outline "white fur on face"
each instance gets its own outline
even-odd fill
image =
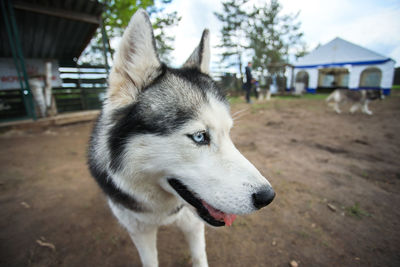
[[[168,178],[177,178],[199,197],[215,208],[227,213],[241,214],[255,211],[251,195],[270,184],[256,169],[234,146],[228,134],[233,124],[227,106],[211,94],[207,94],[207,101],[203,101],[199,94],[195,93],[190,94],[181,92],[181,88],[191,89],[192,85],[175,78],[169,78],[164,86],[176,91],[171,100],[168,93],[165,98],[153,97],[151,90],[147,91],[148,99],[152,99],[151,107],[158,112],[161,107],[167,107],[164,102],[170,101],[172,105],[176,105],[175,97],[182,96],[178,103],[197,106],[193,110],[197,116],[174,133],[163,136],[150,134],[134,135],[125,146],[121,171],[114,172],[107,166],[107,170],[116,186],[135,197],[138,202],[146,203],[150,210],[160,212],[164,210],[171,210],[179,204],[180,198],[167,182]],[[110,75],[110,86],[103,111],[103,130],[99,132],[95,153],[99,167],[108,165],[110,157],[107,148],[108,131],[115,123],[112,119],[112,111],[137,101],[138,94],[159,75],[161,64],[155,50],[152,28],[147,15],[143,10],[139,10],[132,18],[124,34],[114,61],[114,65]],[[209,43],[209,32],[205,29],[200,44],[186,62],[184,66],[197,68],[204,73],[209,73],[210,48]],[[211,139],[210,145],[198,145],[187,136],[199,131],[207,131]],[[164,103],[157,103],[155,99],[160,99]],[[163,92],[157,89],[154,93]]]
[[[255,210],[252,200],[252,194],[269,185],[269,183],[259,172],[234,146],[229,136],[229,132],[232,125],[232,120],[227,106],[217,100],[213,96],[209,96],[209,101],[201,108],[198,118],[189,122],[177,132],[168,136],[143,135],[132,138],[125,151],[124,162],[125,167],[118,175],[113,177],[117,184],[124,188],[128,188],[132,194],[139,198],[149,200],[162,200],[160,205],[165,205],[165,199],[169,193],[179,196],[168,184],[166,178],[177,178],[199,197],[214,207],[226,213],[242,214],[249,213]],[[206,130],[210,133],[211,145],[198,145],[186,135]],[[160,185],[165,189],[164,193],[160,193]],[[142,196],[145,191],[147,196]]]

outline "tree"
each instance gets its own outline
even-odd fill
[[[281,15],[282,6],[280,4],[278,0],[271,0],[269,4],[267,3],[260,7],[253,6],[253,10],[249,16],[250,17],[247,35],[250,41],[250,46],[253,52],[253,64],[255,68],[260,68],[262,73],[266,69],[272,74],[276,74],[283,71],[282,66],[289,62],[289,52],[292,54],[299,54],[304,53],[304,42],[302,42],[302,38],[303,34],[300,30],[300,22],[297,21],[298,13],[294,15]]]
[[[296,52],[295,56],[296,60],[299,58],[304,56],[308,54],[309,52],[309,50],[306,44],[307,43],[302,43],[300,47]]]
[[[246,33],[245,29],[247,21],[247,13],[243,9],[243,5],[249,1],[247,0],[227,0],[222,3],[223,7],[223,12],[220,13],[214,12],[214,15],[222,22],[221,37],[222,42],[218,47],[224,48],[224,52],[221,54],[223,62],[227,63],[227,67],[237,66],[239,70],[240,76],[243,77],[242,68],[243,67],[242,56],[247,47],[245,43],[246,41]]]
[[[153,27],[158,50],[161,60],[168,62],[170,61],[170,53],[173,49],[172,44],[175,38],[167,35],[163,29],[177,25],[181,19],[177,14],[177,12],[167,13],[164,12],[164,6],[172,2],[172,0],[97,0],[104,4],[104,11],[102,15],[103,23],[105,32],[109,40],[115,38],[122,36],[124,29],[128,26],[131,16],[140,8],[145,9],[148,13],[153,22]],[[102,64],[104,62],[103,53],[102,29],[100,27],[96,33],[89,46],[85,51],[82,61],[94,62]],[[112,58],[114,52],[109,43],[108,44]]]

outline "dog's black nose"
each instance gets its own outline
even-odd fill
[[[253,193],[252,197],[253,201],[253,205],[258,209],[262,209],[261,208],[266,206],[272,202],[275,196],[275,193],[273,189],[271,188],[267,188],[269,189],[264,189],[256,193]]]

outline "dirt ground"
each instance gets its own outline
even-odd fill
[[[253,214],[239,217],[231,227],[217,228],[206,227],[207,251],[210,266],[289,266],[290,261],[295,260],[299,266],[400,266],[400,93],[395,91],[392,97],[370,104],[373,116],[346,113],[338,115],[331,111],[322,99],[274,99],[267,103],[256,103],[251,106],[241,103],[232,105],[232,113],[248,108],[235,123],[232,138],[237,147],[269,179],[278,196],[270,206]],[[32,130],[14,130],[0,133],[0,230],[0,266],[141,266],[138,254],[128,235],[113,217],[100,190],[88,173],[85,159],[88,139],[92,123],[83,123],[66,126]],[[159,229],[158,244],[160,266],[190,266],[190,255],[182,234],[174,226]]]

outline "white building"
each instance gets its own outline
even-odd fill
[[[372,51],[339,38],[337,38],[324,45],[320,46],[310,53],[300,59],[294,64],[294,68],[287,71],[288,76],[287,83],[287,89],[292,89],[295,87],[303,87],[307,92],[314,93],[318,92],[318,89],[329,88],[347,88],[351,90],[369,89],[382,90],[385,95],[390,94],[393,80],[395,61],[390,58],[383,56]]]

